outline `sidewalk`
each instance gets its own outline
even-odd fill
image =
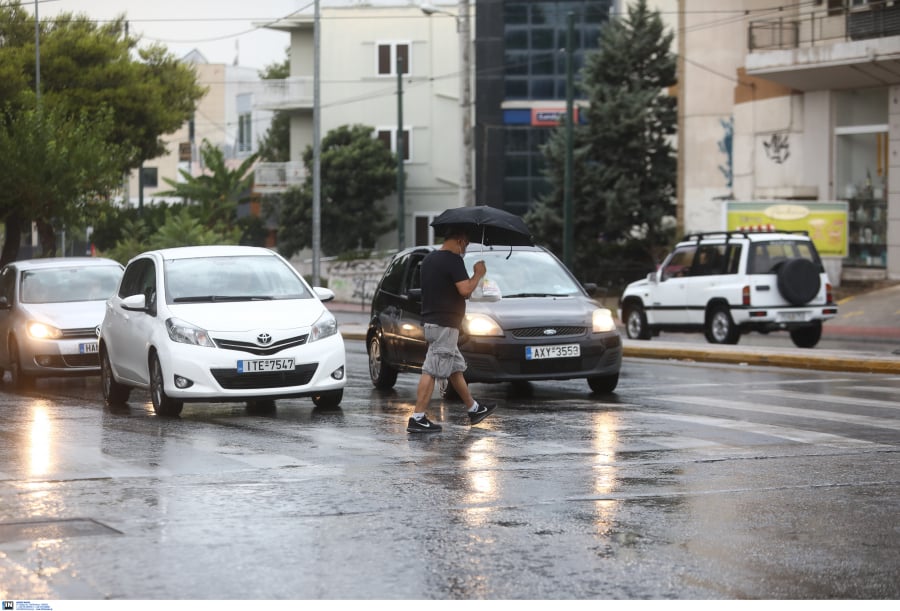
[[[709,344],[690,344],[678,342],[628,340],[623,334],[623,353],[624,357],[680,360],[783,367],[829,371],[900,374],[900,355],[894,356],[847,350],[800,349],[791,347],[771,348]],[[848,298],[839,302],[839,315],[824,325],[823,337],[893,340],[900,342],[900,283],[893,286]],[[369,304],[328,302],[325,306],[339,317],[339,327],[344,338],[365,341],[369,315]]]

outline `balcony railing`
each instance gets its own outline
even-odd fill
[[[748,35],[749,51],[779,50],[813,46],[843,41],[869,39],[900,35],[900,2],[885,0],[876,0],[861,6],[832,6],[820,5],[807,12],[798,12],[795,16],[750,21]]]
[[[259,162],[254,169],[254,191],[258,193],[279,193],[301,185],[305,178],[305,169],[302,163],[298,162]]]
[[[277,79],[263,80],[261,91],[254,101],[256,107],[269,110],[310,109],[313,104],[313,79],[309,77],[291,77],[286,79]]]

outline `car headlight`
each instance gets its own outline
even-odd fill
[[[171,340],[175,342],[207,347],[215,347],[215,343],[209,336],[207,331],[177,318],[170,318],[166,320],[166,329]]]
[[[503,336],[503,331],[499,324],[490,317],[483,314],[466,314],[463,324],[464,328],[467,334],[475,336]]]
[[[34,339],[58,339],[62,337],[62,332],[57,328],[41,322],[32,321],[27,324],[27,330],[30,337]]]
[[[338,330],[337,320],[326,310],[313,325],[310,331],[308,343],[323,339],[333,335],[337,334]]]
[[[604,333],[616,330],[616,325],[610,310],[603,308],[602,309],[598,309],[593,312],[592,320],[593,332],[596,333]]]

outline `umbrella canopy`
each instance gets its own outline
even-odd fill
[[[449,226],[459,227],[465,230],[470,241],[489,245],[529,246],[533,245],[530,232],[521,217],[491,206],[481,205],[449,209],[440,214],[431,224],[437,231],[446,230]]]

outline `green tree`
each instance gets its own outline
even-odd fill
[[[270,127],[259,143],[259,155],[262,160],[272,162],[285,162],[290,161],[290,113],[283,111],[275,111]],[[290,63],[289,58],[282,62],[271,64],[258,74],[263,79],[287,79],[290,75]]]
[[[3,162],[3,170],[0,174],[0,213],[6,219],[7,233],[0,264],[14,260],[18,252],[20,227],[23,222],[32,219],[37,220],[44,252],[51,255],[56,251],[54,225],[64,226],[81,223],[88,214],[93,203],[120,181],[119,160],[126,153],[107,139],[113,128],[110,112],[69,116],[57,109],[15,111],[8,106],[0,115],[0,158]]]
[[[219,227],[228,232],[235,226],[237,205],[249,199],[249,191],[253,181],[252,168],[258,158],[258,154],[252,155],[243,161],[239,167],[233,170],[229,169],[226,163],[223,151],[204,139],[200,148],[200,155],[207,172],[199,176],[193,176],[185,170],[178,170],[183,180],[179,182],[166,178],[165,182],[173,188],[168,191],[160,192],[159,196],[174,196],[183,198],[187,202],[193,202],[199,206],[196,216],[206,226],[211,229]]]
[[[573,187],[574,221],[574,270],[581,277],[611,281],[623,272],[622,266],[638,266],[642,271],[653,264],[658,248],[667,244],[673,238],[668,223],[675,211],[677,167],[672,141],[677,128],[676,99],[666,94],[664,89],[676,83],[676,62],[670,50],[673,37],[665,28],[658,11],[649,11],[645,0],[629,5],[627,16],[609,21],[601,30],[598,49],[586,58],[580,83],[590,104],[580,110],[587,119],[586,124],[575,126]],[[526,217],[537,236],[558,251],[562,251],[564,168],[566,146],[564,128],[557,129],[543,149],[552,190]]]
[[[84,117],[96,122],[112,120],[102,129],[103,141],[94,138],[96,155],[114,157],[119,173],[138,167],[143,160],[159,156],[165,149],[161,136],[174,131],[190,118],[198,101],[205,93],[191,67],[179,62],[160,45],[137,50],[137,39],[128,35],[124,16],[110,22],[97,22],[85,16],[61,15],[40,24],[41,93],[40,107],[62,130],[76,124],[65,120]],[[33,17],[17,2],[0,4],[0,98],[8,105],[13,115],[38,108],[38,97],[35,90],[35,42]],[[5,194],[0,194],[0,213],[5,224],[7,238],[2,259],[6,261],[17,256],[21,223],[36,220],[51,243],[60,223],[72,216],[55,207],[68,205],[60,199],[53,200],[45,218],[29,216],[38,212],[19,206]],[[70,160],[72,173],[89,174],[92,165],[79,168],[74,164],[89,160],[74,155]],[[44,183],[65,180],[65,175],[45,171],[41,174]],[[6,150],[0,158],[0,166],[7,168],[17,152]],[[21,191],[48,190],[49,184],[23,185],[16,187]],[[21,182],[33,179],[37,172],[10,177]],[[78,207],[83,198],[73,194],[69,203]],[[8,131],[14,128],[8,123],[2,127]],[[58,132],[57,142],[67,138]],[[98,197],[106,196],[103,192],[91,192]],[[54,250],[52,242],[44,251]]]
[[[396,157],[382,142],[373,137],[374,127],[358,125],[342,126],[329,132],[321,142],[321,220],[322,252],[327,255],[336,255],[359,249],[373,249],[377,237],[395,227],[396,222],[387,218],[387,214],[380,201],[396,191]],[[281,199],[278,248],[282,255],[289,257],[312,244],[312,146],[309,146],[302,157],[308,174],[303,187],[287,191]]]

